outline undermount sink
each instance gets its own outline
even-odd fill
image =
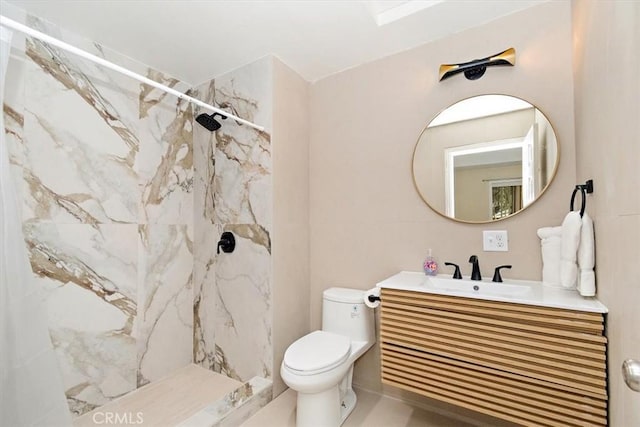
[[[521,296],[530,292],[531,288],[529,285],[523,284],[500,283],[484,281],[479,281],[464,279],[454,279],[434,276],[430,276],[425,282],[426,287],[441,291],[454,292],[471,293],[476,295],[497,296]]]

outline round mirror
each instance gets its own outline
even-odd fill
[[[452,105],[436,116],[421,133],[415,148],[413,160],[413,174],[416,188],[426,203],[439,214],[462,222],[485,223],[510,217],[533,203],[545,190],[555,175],[559,159],[559,146],[552,126],[543,113],[530,103],[515,97],[503,95],[482,95],[463,100]]]

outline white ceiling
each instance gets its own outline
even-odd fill
[[[198,84],[249,63],[268,54],[275,55],[309,81],[313,82],[335,73],[490,21],[500,17],[538,4],[547,0],[451,0],[411,1],[425,7],[410,15],[378,27],[375,14],[408,1],[364,1],[266,0],[260,1],[188,0],[7,0],[18,7],[172,75],[188,83]]]

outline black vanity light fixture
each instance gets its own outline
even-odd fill
[[[494,55],[484,58],[458,64],[442,64],[439,69],[439,80],[441,81],[459,73],[464,73],[465,77],[470,80],[477,80],[483,76],[488,66],[504,65],[511,66],[515,66],[515,58],[516,53],[514,48],[509,48],[509,49]]]

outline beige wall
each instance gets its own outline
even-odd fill
[[[464,274],[471,272],[467,260],[472,253],[479,256],[482,275],[489,276],[497,264],[513,264],[507,277],[541,279],[540,249],[536,231],[539,227],[560,224],[567,210],[568,201],[575,181],[575,169],[571,24],[571,8],[568,2],[549,2],[480,27],[331,76],[311,86],[310,193],[310,292],[312,329],[321,327],[321,291],[335,285],[364,289],[401,270],[420,270],[423,258],[430,247],[440,262],[449,261],[461,264]],[[414,145],[423,127],[442,109],[460,99],[486,93],[505,93],[525,99],[543,110],[555,127],[561,147],[559,175],[538,202],[518,215],[492,225],[460,224],[439,216],[426,206],[415,189],[412,181],[411,164]],[[510,46],[516,47],[518,57],[516,66],[490,68],[481,80],[469,81],[460,76],[438,83],[437,73],[440,63],[464,61],[501,51]],[[378,351],[375,347],[356,364],[355,384],[380,391]],[[509,233],[509,253],[482,252],[482,233],[483,229],[506,229]]]
[[[588,197],[587,210],[594,218],[597,247],[596,256],[597,296],[608,308],[610,418],[612,427],[640,426],[640,393],[634,393],[624,385],[620,371],[621,362],[627,358],[640,359],[640,281],[638,274],[638,262],[640,258],[640,176],[638,172],[640,161],[640,35],[640,2],[579,0],[573,2],[575,55],[574,62],[577,156],[578,180],[583,181],[590,178],[594,179],[594,194]]]
[[[274,104],[273,115],[272,150],[273,172],[273,233],[272,237],[273,265],[273,363],[274,397],[286,389],[279,374],[282,360],[286,348],[297,339],[309,331],[309,174],[309,84],[293,71],[276,58],[273,58],[273,100]]]

